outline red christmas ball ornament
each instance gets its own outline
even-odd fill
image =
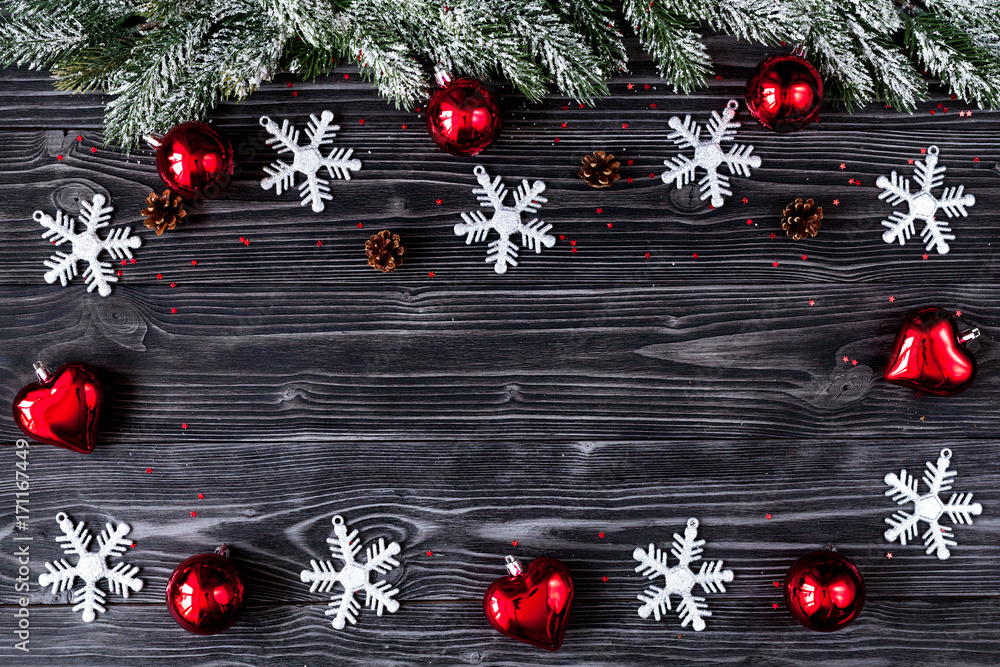
[[[865,600],[865,586],[861,574],[851,561],[837,552],[828,550],[814,552],[801,557],[789,569],[784,580],[785,602],[790,612],[801,624],[810,629],[823,632],[830,632],[842,629],[851,623],[861,611]]]
[[[459,78],[447,82],[432,94],[426,109],[426,125],[429,135],[440,148],[454,155],[472,157],[486,149],[498,137],[502,127],[502,116],[494,95],[480,82],[471,78]]]
[[[537,558],[526,569],[512,556],[507,555],[506,560],[509,575],[496,580],[488,588],[483,601],[484,612],[492,626],[503,634],[520,641],[552,651],[558,650],[562,644],[573,600],[573,584],[569,569],[558,560],[546,557]]]
[[[821,75],[810,62],[795,54],[783,54],[766,59],[753,70],[746,84],[746,104],[753,117],[765,127],[780,133],[792,132],[804,128],[817,118],[823,101],[823,87]]]
[[[227,186],[234,169],[233,151],[230,142],[210,124],[199,122],[187,122],[174,127],[163,136],[146,136],[148,143],[157,150],[157,171],[169,188],[186,198],[197,197],[211,198],[217,196]]]
[[[209,635],[222,632],[232,625],[242,611],[245,601],[244,586],[239,572],[228,557],[229,552],[224,545],[212,553],[204,553],[193,556],[184,561],[175,569],[168,582],[166,590],[167,605],[175,621],[184,629],[194,634]]]
[[[980,336],[980,331],[976,327],[961,333],[955,319],[949,312],[937,307],[924,307],[911,312],[898,332],[883,376],[889,382],[934,395],[949,396],[963,392],[974,382],[977,372],[977,363],[964,344]]]
[[[74,363],[65,364],[51,374],[41,361],[33,364],[39,381],[23,387],[16,395],[13,404],[13,419],[24,433],[38,441],[82,453],[91,453],[95,445],[100,414],[104,398],[104,387],[93,368],[84,364]]]

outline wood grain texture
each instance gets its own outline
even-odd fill
[[[282,77],[243,103],[223,105],[212,117],[239,149],[240,169],[221,198],[195,203],[183,226],[159,238],[140,226],[138,212],[147,193],[161,187],[148,149],[127,156],[102,146],[102,96],[58,94],[41,73],[0,70],[0,395],[10,397],[32,378],[31,362],[85,361],[97,367],[111,388],[98,449],[84,457],[41,445],[30,450],[32,578],[57,557],[55,513],[64,510],[96,531],[107,521],[128,521],[136,544],[125,559],[141,567],[146,587],[87,626],[67,606],[68,597],[32,589],[32,654],[13,651],[16,562],[12,511],[0,523],[0,661],[12,664],[336,665],[923,664],[993,665],[1000,660],[997,569],[1000,564],[1000,417],[1000,292],[994,239],[1000,227],[1000,114],[966,109],[939,90],[913,117],[874,107],[850,115],[832,107],[807,131],[778,137],[747,120],[739,134],[765,161],[751,179],[733,179],[734,197],[716,211],[654,178],[675,150],[666,138],[668,117],[688,113],[701,122],[741,91],[746,74],[768,52],[723,38],[707,39],[722,78],[695,96],[673,95],[641,54],[593,110],[555,96],[531,106],[500,85],[507,126],[500,140],[477,161],[455,159],[432,147],[418,112],[393,110],[349,69],[313,84]],[[97,192],[113,198],[117,224],[131,224],[145,241],[109,298],[44,284],[42,262],[51,251],[31,217],[35,209],[71,211]],[[487,626],[478,600],[507,555],[560,557],[574,572],[578,595],[564,649],[553,655],[505,640]],[[342,514],[365,542],[383,537],[401,542],[403,566],[390,578],[400,589],[400,613],[379,618],[365,609],[357,627],[337,633],[323,614],[327,597],[310,593],[297,574],[313,558],[325,558],[334,514]],[[652,541],[665,548],[689,517],[698,517],[708,559],[722,559],[737,575],[725,594],[708,595],[713,615],[703,633],[638,617],[636,596],[647,583],[634,572],[631,550]],[[337,113],[338,145],[353,147],[365,166],[351,182],[333,182],[334,199],[320,215],[259,187],[263,166],[274,158],[256,123],[262,113],[299,122],[327,107]],[[960,399],[932,399],[882,382],[880,375],[897,326],[910,309],[939,304],[984,333],[973,345],[981,376]],[[509,183],[540,177],[548,184],[542,215],[566,239],[499,277],[484,262],[485,244],[467,246],[452,230],[462,211],[476,209],[472,166],[480,162]],[[963,184],[977,198],[946,257],[882,243],[880,222],[892,209],[878,199],[874,178],[909,166],[930,143],[940,146],[948,186]],[[944,447],[954,450],[955,492],[973,492],[985,510],[972,526],[957,526],[952,559],[940,563],[919,546],[884,543],[884,518],[893,511],[882,477],[903,467],[915,474]],[[213,638],[190,637],[173,624],[162,602],[166,580],[181,559],[227,542],[247,578],[252,602],[238,625]],[[831,636],[806,632],[788,616],[776,586],[795,557],[830,543],[857,562],[867,581],[869,601],[855,625]],[[776,219],[784,202],[813,195],[827,211],[820,237],[798,244],[783,237]],[[621,170],[634,181],[596,192],[575,177],[579,158],[598,148],[634,161]],[[362,241],[385,226],[402,234],[409,249],[403,270],[383,276],[366,267]],[[10,418],[0,421],[0,443],[20,437]],[[0,483],[4,508],[14,508],[13,483]]]

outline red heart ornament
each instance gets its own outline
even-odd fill
[[[910,314],[897,335],[884,376],[887,381],[931,394],[944,396],[955,395],[967,389],[974,381],[977,371],[976,359],[965,349],[965,343],[979,336],[979,329],[974,329],[960,334],[957,322],[948,311],[935,307],[923,307]]]
[[[64,365],[51,375],[40,361],[34,365],[40,382],[30,384],[21,389],[14,399],[13,408],[14,420],[25,434],[41,442],[83,453],[90,453],[94,447],[104,392],[103,386],[92,368],[83,364],[72,363]]]
[[[552,651],[558,650],[562,643],[573,600],[573,584],[569,569],[558,560],[546,557],[536,558],[526,569],[510,555],[506,559],[509,576],[499,578],[490,585],[484,597],[483,605],[485,614],[490,622],[499,632],[517,640]]]

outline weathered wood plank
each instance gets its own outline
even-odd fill
[[[39,358],[53,366],[74,358],[98,365],[112,385],[104,439],[111,446],[176,438],[182,422],[191,425],[186,435],[213,442],[253,439],[293,440],[308,437],[381,439],[438,438],[460,442],[493,437],[607,439],[738,437],[799,437],[875,439],[891,435],[924,439],[959,435],[1000,437],[1000,417],[994,409],[1000,390],[996,367],[1000,295],[994,287],[780,286],[550,290],[458,287],[345,289],[315,285],[256,292],[251,286],[171,287],[162,285],[129,287],[106,299],[85,295],[83,287],[6,288],[0,306],[12,319],[0,332],[0,386],[9,397],[32,378],[31,363]],[[974,343],[982,373],[974,386],[959,398],[917,397],[914,392],[885,383],[879,377],[897,328],[908,310],[928,303],[962,311],[962,322],[980,328],[984,337]],[[10,421],[0,423],[0,436],[11,440],[19,433]]]

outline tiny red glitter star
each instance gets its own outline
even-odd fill
[[[408,124],[404,123],[402,124],[401,125],[401,129],[405,130],[407,129],[407,125]]]
[[[779,262],[777,261],[773,261],[772,264],[773,267],[777,267],[779,266]]]
[[[598,207],[596,210],[597,215],[598,214],[601,214],[603,212],[602,208]]]
[[[772,517],[771,513],[767,513],[765,517],[766,520],[770,520]]]
[[[120,270],[118,270],[117,273],[118,277],[123,276],[123,272]]]
[[[434,278],[435,276],[435,272],[431,271],[428,273],[428,277],[430,278]]]
[[[753,224],[753,223],[752,219],[748,218],[747,220],[746,218],[746,224],[749,226]]]
[[[292,91],[291,96],[293,97],[297,97],[298,95],[298,91]]]
[[[348,80],[350,75],[345,73],[343,77],[346,80]]]
[[[650,252],[646,252],[644,256],[646,258],[644,259],[649,259],[651,257],[651,253]]]
[[[356,226],[359,229],[363,228],[363,223],[359,222],[358,222]]]
[[[886,552],[886,558],[888,559],[892,559],[893,557],[893,553],[891,552]]]
[[[973,162],[978,163],[980,161],[979,158],[980,157],[974,157]]]
[[[857,359],[852,359],[851,362],[852,366],[857,366]]]
[[[650,106],[652,109],[656,109],[657,106],[656,103],[651,103]]]
[[[652,179],[656,177],[656,174],[654,173],[650,173],[648,177]]]
[[[188,424],[186,423],[182,423],[181,427],[186,430],[188,428]]]
[[[162,274],[161,273],[157,273],[159,274],[156,274],[156,278],[159,280],[163,279],[162,278]]]
[[[770,235],[770,237],[772,240],[776,238],[776,235],[773,231]]]
[[[963,311],[959,310],[957,311],[956,312],[956,317],[960,317],[962,316],[962,312]]]
[[[852,177],[851,179],[849,179],[848,183],[853,185],[855,181]]]
[[[633,178],[630,176],[628,177],[627,178],[627,183],[630,184],[633,182]]]
[[[613,224],[611,223],[607,223],[607,228],[611,229],[612,227],[613,229]]]
[[[807,260],[807,255],[803,254],[801,257],[802,260],[805,261]]]
[[[913,165],[915,162],[916,161],[912,158],[908,159],[908,165]]]
[[[441,205],[442,203],[442,199],[438,198],[437,200],[436,198],[436,205]]]
[[[923,261],[928,259],[928,255],[929,254],[925,253],[922,256]]]
[[[558,237],[558,238],[560,241],[564,241],[566,239],[565,235],[560,234]]]
[[[623,122],[622,125],[622,129],[628,129],[628,125],[627,122]]]
[[[748,203],[748,199],[745,197],[742,198],[742,203],[744,204]]]
[[[774,581],[773,584],[776,588],[781,586],[780,582],[778,581]]]
[[[835,199],[834,198],[833,203],[836,206],[840,204],[839,199]]]
[[[82,142],[83,138],[82,135],[77,135],[77,136],[76,140],[79,142]]]
[[[890,303],[891,303],[895,301],[895,297],[894,296],[890,296],[888,299]]]
[[[130,548],[136,548],[137,544],[138,543],[135,542],[131,543]]]
[[[776,610],[779,608],[779,605],[776,603],[772,603],[772,607],[775,611]]]
[[[921,154],[926,154],[926,148],[921,148],[920,151]]]
[[[602,582],[606,582],[605,583],[608,581],[608,577],[606,576],[602,576]]]
[[[839,167],[841,170],[846,169],[846,165],[845,163],[841,163],[840,162]]]
[[[810,306],[814,306],[815,304],[815,300],[811,299],[808,301],[808,305]]]
[[[571,246],[575,246],[576,245],[576,241],[575,240],[571,240],[570,243]]]
[[[632,90],[634,89],[634,85],[631,83],[627,84],[627,90]]]
[[[90,149],[92,154],[96,154],[97,150],[97,148],[95,147],[91,147],[91,149]]]
[[[559,137],[555,137],[554,139],[554,143],[559,143],[560,140]]]
[[[633,159],[627,159],[626,163],[628,167],[629,166],[632,166],[634,163]]]
[[[289,88],[293,86],[293,84],[292,82],[288,82],[287,81],[286,86],[289,87]]]
[[[176,287],[176,283],[175,282],[171,282],[170,285],[171,288],[175,288]]]
[[[172,313],[170,314],[175,314],[177,313],[177,309],[175,308],[171,308],[170,312]]]
[[[191,510],[190,515],[192,518],[197,516],[197,512],[196,511],[192,511]]]
[[[574,248],[571,248],[571,252],[575,254],[578,251],[576,247],[572,247]]]
[[[650,89],[650,85],[648,84],[644,84],[644,90],[648,90]]]
[[[199,493],[198,495],[198,499],[204,499],[204,495],[203,493]]]
[[[149,474],[153,473],[152,472],[152,468],[148,467],[146,469],[146,473]]]
[[[512,542],[512,546],[515,547],[517,546],[518,542],[517,540],[513,540]]]
[[[433,552],[429,550],[425,552],[425,553],[427,557],[432,557],[433,553]]]
[[[318,247],[322,247],[323,245],[323,241],[318,239],[316,243]]]
[[[692,257],[695,259],[699,258],[698,257],[698,253],[696,253],[696,252],[692,254]]]
[[[360,118],[359,120],[359,124],[362,125],[366,124],[365,123],[365,119],[364,118]]]
[[[127,265],[126,259],[123,258],[120,263],[123,266]]]
[[[601,539],[603,539],[605,536],[604,532],[602,531],[598,533],[598,537]]]
[[[849,357],[845,356],[843,356],[842,359],[843,362],[846,363],[849,361]]]
[[[58,161],[62,161],[64,156],[62,155],[57,155],[56,157]]]
[[[191,262],[192,266],[197,266],[197,260],[192,260]]]

